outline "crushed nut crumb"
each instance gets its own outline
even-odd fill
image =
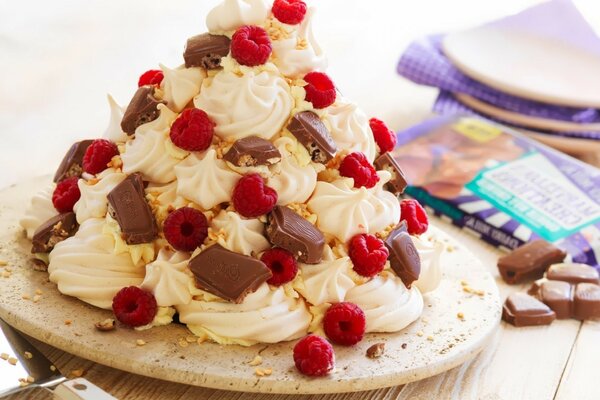
[[[184,339],[189,343],[193,343],[196,342],[196,337],[194,336],[188,336]]]
[[[178,343],[180,347],[184,348],[189,346],[189,344],[185,338],[179,338]]]
[[[428,342],[429,341],[433,341],[434,339],[434,337],[430,335],[430,336],[427,337]]]
[[[4,260],[0,260],[0,266],[4,266],[8,265],[8,262]]]
[[[27,380],[28,383],[33,383],[35,380],[32,376],[28,376],[26,380]]]
[[[17,358],[13,357],[9,357],[7,361],[8,361],[9,364],[13,365],[13,366],[17,364],[18,361]]]
[[[98,321],[95,325],[96,329],[103,332],[115,330],[116,326],[115,324],[115,320],[111,318],[108,318],[103,321],[99,322]]]
[[[270,368],[264,369],[260,368],[256,368],[255,371],[255,375],[260,376],[258,377],[268,376],[272,374],[272,369]]]
[[[0,356],[1,359],[5,360],[5,361],[9,359],[10,355],[9,357],[9,354],[5,353],[1,353]]]
[[[460,312],[457,313],[457,318],[462,319],[460,320],[464,320],[465,316],[464,317],[464,313]]]
[[[407,347],[407,343],[403,343],[401,346],[402,349],[406,349]]]
[[[37,290],[36,288],[35,294],[40,295],[44,294],[43,293],[39,288]]]
[[[23,300],[30,300],[31,298],[29,294],[23,294],[22,297]]]
[[[384,353],[385,349],[385,343],[376,343],[367,349],[366,354],[367,357],[373,359],[381,357]]]
[[[41,296],[39,295],[34,295],[33,300],[34,303],[36,303],[40,301],[41,300]]]
[[[460,284],[463,286],[467,286],[469,285],[467,281],[463,280],[461,280]]]
[[[72,324],[72,320],[67,319],[67,320],[64,321],[64,324],[68,326],[70,326]]]
[[[51,365],[50,368],[50,370],[54,372],[55,371],[58,369],[53,365]]]
[[[5,278],[10,278],[11,274],[11,273],[7,271],[3,271],[2,273],[2,277]]]
[[[256,355],[252,361],[250,362],[249,363],[250,366],[258,366],[262,364],[262,357],[260,355]]]
[[[424,336],[424,333],[421,331],[419,331],[415,334],[418,334],[416,335],[420,337]]]
[[[70,372],[68,376],[70,378],[78,378],[83,376],[84,374],[84,369],[77,369],[70,371]]]
[[[199,337],[197,340],[198,345],[202,345],[206,340],[206,337]]]
[[[136,341],[136,345],[139,346],[143,346],[147,343],[145,341],[141,339],[137,339]]]
[[[24,352],[24,357],[27,359],[32,359],[33,357],[32,353],[27,351]]]

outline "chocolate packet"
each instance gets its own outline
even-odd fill
[[[527,242],[542,238],[553,243],[568,253],[573,261],[598,267],[600,256],[600,170],[532,140],[508,127],[482,119],[455,115],[434,118],[398,134],[398,145],[392,154],[403,170],[409,183],[406,194],[417,199],[434,214],[474,234],[480,238],[504,250],[512,250]]]

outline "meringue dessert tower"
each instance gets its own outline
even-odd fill
[[[138,89],[127,106],[122,108],[109,96],[111,119],[103,138],[75,143],[65,156],[52,184],[35,196],[21,223],[32,243],[37,265],[43,265],[60,292],[97,307],[113,310],[121,323],[143,329],[171,323],[174,315],[197,336],[223,344],[249,345],[294,340],[313,332],[323,332],[323,319],[330,305],[345,302],[356,304],[365,314],[365,332],[398,332],[419,318],[423,310],[423,293],[435,290],[441,278],[439,263],[442,246],[413,231],[401,215],[400,195],[406,185],[401,170],[389,153],[396,143],[393,134],[380,120],[370,120],[356,105],[341,96],[326,73],[327,61],[312,32],[313,9],[298,1],[295,9],[277,9],[265,0],[225,0],[207,15],[208,32],[189,38],[180,67],[151,70],[141,76]],[[119,318],[119,296],[132,287],[147,295],[143,303],[152,315]]]

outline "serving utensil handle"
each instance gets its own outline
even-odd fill
[[[84,378],[78,378],[76,379],[66,381],[54,389],[54,400],[118,400]]]

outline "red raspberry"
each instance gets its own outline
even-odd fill
[[[108,168],[108,164],[114,156],[118,155],[119,151],[117,147],[113,142],[103,139],[98,139],[93,141],[91,145],[87,149],[84,155],[82,163],[82,167],[84,171],[90,174],[97,174]]]
[[[306,91],[306,101],[311,102],[316,109],[322,109],[334,104],[337,96],[336,89],[334,83],[325,73],[317,72],[309,72],[304,78],[308,85],[304,87]]]
[[[256,66],[264,64],[267,62],[272,52],[272,48],[271,41],[268,34],[263,28],[256,26],[243,26],[236,31],[232,38],[231,45],[231,53],[233,58],[243,65],[250,66]]]
[[[255,218],[268,213],[274,208],[277,202],[278,196],[276,191],[270,187],[265,185],[263,178],[258,174],[249,174],[242,177],[235,186],[233,193],[233,203],[235,208],[239,214],[247,218]]]
[[[425,210],[417,200],[411,199],[403,199],[400,204],[401,210],[401,221],[406,221],[409,235],[419,235],[425,233],[428,228],[428,217]]]
[[[297,369],[304,375],[317,377],[326,375],[333,370],[335,363],[335,356],[333,348],[327,340],[315,335],[308,335],[302,339],[294,346],[293,353],[294,361]]]
[[[204,242],[208,234],[208,223],[204,214],[196,209],[188,207],[182,207],[170,213],[163,223],[163,231],[166,239],[174,249],[182,251],[192,252]]]
[[[193,108],[184,110],[178,118],[174,122],[171,127],[170,136],[172,142],[179,148],[189,151],[204,151],[211,145],[214,133],[215,124],[203,110]]]
[[[75,204],[81,196],[78,184],[79,177],[73,177],[64,180],[58,183],[53,193],[52,200],[54,206],[59,213],[72,212]]]
[[[358,234],[351,239],[349,246],[349,255],[353,263],[353,269],[360,275],[366,277],[373,277],[383,270],[389,255],[389,251],[382,240],[373,235],[367,234]]]
[[[293,280],[298,272],[298,265],[292,254],[288,251],[280,248],[275,248],[268,250],[262,255],[261,260],[271,271],[273,275],[267,282],[272,285],[276,286],[280,286]]]
[[[272,9],[273,14],[280,22],[292,25],[300,24],[303,20],[306,14],[307,10],[307,6],[305,2],[301,0],[275,0]]]
[[[333,342],[342,345],[351,346],[361,341],[365,333],[366,323],[365,315],[362,309],[355,304],[347,302],[343,302],[332,305],[326,312],[323,320],[324,330],[328,338]]]
[[[148,70],[140,76],[138,83],[139,87],[147,85],[160,85],[164,77],[164,73],[160,70]]]
[[[373,133],[374,138],[382,154],[391,151],[395,148],[397,142],[397,138],[393,131],[382,121],[373,117],[369,122]]]
[[[154,295],[135,286],[130,286],[122,289],[117,293],[113,299],[112,308],[117,319],[124,324],[133,327],[143,326],[149,324],[155,317],[157,310],[157,303]]]
[[[354,179],[354,187],[358,188],[362,187],[371,188],[379,181],[379,177],[373,165],[369,162],[364,154],[360,152],[355,152],[346,156],[343,160],[339,168],[339,171],[342,176],[352,178]]]

